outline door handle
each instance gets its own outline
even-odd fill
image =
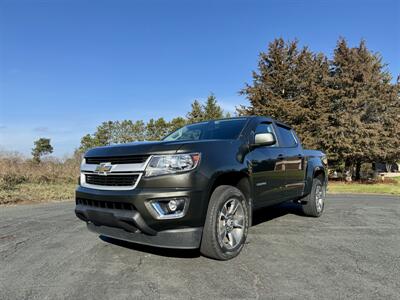
[[[303,158],[303,155],[299,154],[296,156],[301,159]]]
[[[284,158],[283,154],[279,154],[277,158],[279,160],[283,160]]]

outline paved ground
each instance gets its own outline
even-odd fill
[[[84,224],[76,219],[73,213],[74,203],[47,204],[11,207],[0,207],[0,299],[113,299],[152,298],[206,298],[210,299],[233,298],[291,298],[338,299],[342,298],[375,299],[399,298],[400,284],[400,199],[396,197],[372,196],[330,196],[324,216],[318,219],[301,216],[297,206],[289,204],[267,209],[256,214],[256,225],[251,228],[247,245],[239,257],[229,262],[220,262],[201,257],[197,251],[179,251],[158,249],[99,239],[96,235],[87,231]]]

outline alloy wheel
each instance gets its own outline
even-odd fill
[[[244,210],[242,202],[237,199],[230,199],[225,202],[220,211],[218,218],[218,239],[220,246],[229,249],[233,249],[240,244],[244,234],[244,227],[245,219]]]
[[[324,206],[325,190],[322,185],[318,184],[316,187],[315,194],[316,208],[318,213],[322,212]]]

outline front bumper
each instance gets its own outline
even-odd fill
[[[149,235],[139,232],[128,232],[123,229],[105,226],[97,226],[92,223],[88,223],[87,226],[89,230],[98,234],[113,238],[130,242],[164,248],[185,249],[196,249],[200,247],[202,232],[203,227],[192,228],[176,229],[160,231],[155,235]]]
[[[134,210],[110,209],[98,207],[93,207],[82,205],[76,205],[75,212],[77,217],[86,222],[89,230],[98,234],[118,239],[141,244],[167,248],[190,249],[199,248],[202,234],[202,227],[187,228],[156,231],[148,226],[139,213]]]
[[[204,204],[204,192],[190,189],[162,188],[153,189],[149,188],[138,188],[132,191],[112,191],[91,189],[79,186],[76,191],[76,199],[77,204],[75,210],[76,216],[87,223],[88,229],[102,235],[122,240],[153,246],[170,248],[191,249],[198,248],[200,244],[205,215],[207,207]],[[171,197],[186,197],[190,199],[186,213],[182,218],[161,220],[154,218],[146,205],[147,201],[160,198],[164,199]],[[109,205],[114,203],[118,203],[118,205]]]

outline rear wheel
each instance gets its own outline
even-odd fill
[[[317,177],[313,179],[312,189],[309,195],[301,200],[307,203],[302,204],[302,209],[304,214],[308,216],[317,217],[321,216],[323,212],[325,205],[326,187],[322,178]]]
[[[220,260],[228,260],[238,255],[243,247],[247,236],[249,224],[249,211],[248,204],[244,196],[240,190],[232,186],[222,185],[215,189],[210,199],[207,215],[203,231],[203,235],[200,250],[203,255]]]

